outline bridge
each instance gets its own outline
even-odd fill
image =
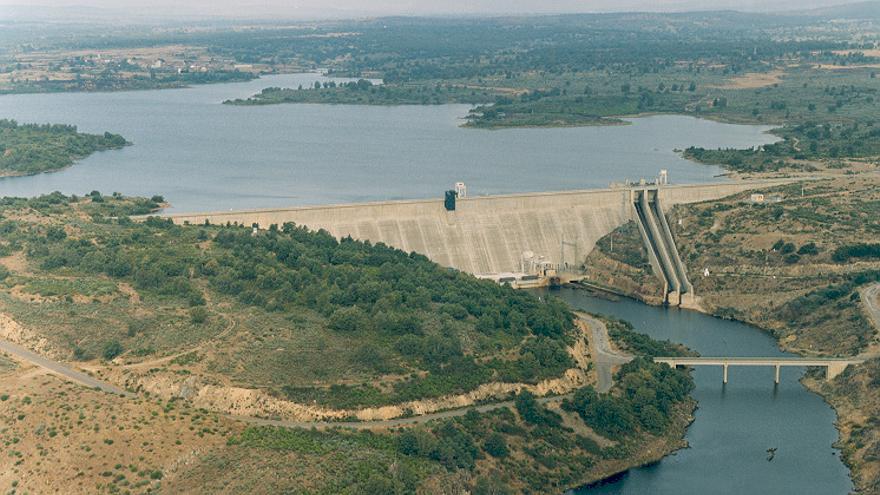
[[[565,272],[578,272],[599,239],[632,219],[640,225],[654,270],[666,285],[670,304],[677,304],[693,294],[663,212],[674,205],[712,200],[746,191],[790,183],[795,179],[773,179],[685,185],[640,185],[603,189],[482,196],[457,199],[454,211],[447,211],[441,198],[236,211],[170,214],[165,216],[176,223],[257,225],[261,228],[292,222],[316,230],[323,229],[338,238],[349,236],[355,239],[385,244],[408,252],[415,251],[440,264],[480,276],[523,271],[524,252],[532,252],[543,261]]]
[[[781,367],[826,367],[826,380],[831,380],[840,374],[850,365],[863,363],[865,359],[853,358],[817,358],[795,357],[655,357],[654,362],[666,364],[672,367],[697,366],[721,366],[723,370],[723,383],[728,383],[728,367],[733,366],[763,366],[775,368],[775,383],[779,384]]]

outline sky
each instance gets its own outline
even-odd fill
[[[33,12],[44,15],[51,14],[62,16],[69,14],[88,15],[119,15],[171,17],[176,16],[198,17],[273,18],[303,19],[356,17],[386,15],[479,15],[629,11],[672,11],[728,9],[758,11],[777,11],[845,4],[848,0],[0,0],[0,16]]]

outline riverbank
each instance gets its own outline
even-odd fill
[[[731,370],[730,383],[722,386],[720,370],[715,368],[695,368],[691,372],[696,384],[692,396],[698,403],[695,420],[686,431],[686,438],[691,448],[679,451],[676,455],[651,466],[635,469],[606,485],[582,490],[579,494],[600,495],[626,493],[644,493],[667,494],[712,492],[714,487],[725,486],[742,493],[758,492],[770,482],[782,484],[787,488],[780,493],[806,493],[845,494],[852,490],[849,471],[831,446],[840,438],[834,427],[835,413],[822,398],[803,387],[797,370],[783,370],[780,385],[774,386],[773,373],[759,368]],[[654,339],[681,342],[704,356],[781,356],[777,343],[765,331],[733,321],[707,316],[699,312],[645,305],[632,299],[611,300],[589,296],[582,290],[563,289],[555,293],[574,308],[632,322],[637,331],[646,333]],[[772,463],[766,460],[768,448],[778,448],[779,454]]]
[[[810,356],[877,356],[878,330],[872,323],[871,306],[861,301],[880,272],[880,263],[870,258],[837,261],[835,253],[852,243],[871,238],[872,229],[876,228],[876,217],[871,213],[879,199],[877,174],[832,175],[827,181],[769,189],[764,196],[779,198],[768,204],[755,203],[745,194],[718,201],[673,208],[667,214],[701,304],[700,312],[750,324],[772,336],[780,349]],[[858,490],[869,493],[879,486],[875,459],[878,446],[876,407],[880,400],[876,385],[876,360],[849,369],[830,383],[808,374],[803,385],[832,404],[838,415],[835,425],[839,433],[838,444]],[[613,284],[641,301],[657,304],[658,282],[644,261],[640,239],[625,227],[614,233],[614,251],[610,251],[610,237],[600,241],[587,262],[593,277],[606,284]]]

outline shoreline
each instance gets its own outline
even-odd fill
[[[837,451],[838,456],[847,469],[847,474],[855,489],[854,465],[849,460],[842,449],[843,433],[841,426],[841,414],[837,407],[832,403],[829,396],[822,392],[820,382],[816,382],[805,374],[798,381],[805,390],[820,397],[834,412],[835,418],[833,425],[837,433],[837,440],[830,446]],[[798,355],[803,355],[791,349],[787,349],[771,330],[747,321],[719,316],[707,310],[702,305],[695,307],[680,307],[679,310],[694,311],[715,318],[736,322],[750,326],[772,337],[780,351]],[[615,297],[624,297],[642,304],[655,307],[663,307],[665,304],[654,304],[626,291],[614,288],[621,294],[612,294]],[[579,287],[574,284],[569,284],[574,290],[583,290],[600,295],[595,297],[604,297],[611,292],[587,287]],[[605,479],[613,477],[626,471],[614,474]],[[642,466],[633,466],[637,468]]]

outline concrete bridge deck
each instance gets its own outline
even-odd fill
[[[849,365],[862,363],[865,359],[855,358],[817,358],[780,356],[782,357],[655,357],[654,362],[666,364],[672,367],[685,366],[721,366],[723,370],[723,383],[728,383],[728,367],[733,366],[766,366],[775,368],[775,384],[780,382],[780,370],[782,366],[793,367],[826,367],[826,379],[830,380],[842,373]]]
[[[578,268],[599,239],[635,217],[631,196],[634,189],[657,188],[649,185],[606,189],[532,193],[474,197],[457,200],[456,211],[446,211],[441,198],[240,211],[171,214],[165,216],[177,223],[258,225],[262,228],[290,222],[316,230],[323,229],[339,239],[348,236],[423,254],[439,264],[474,274],[489,274],[520,271],[523,252],[530,251],[556,266]],[[711,200],[746,191],[794,182],[799,179],[750,180],[718,183],[662,186],[657,193],[665,206]]]

